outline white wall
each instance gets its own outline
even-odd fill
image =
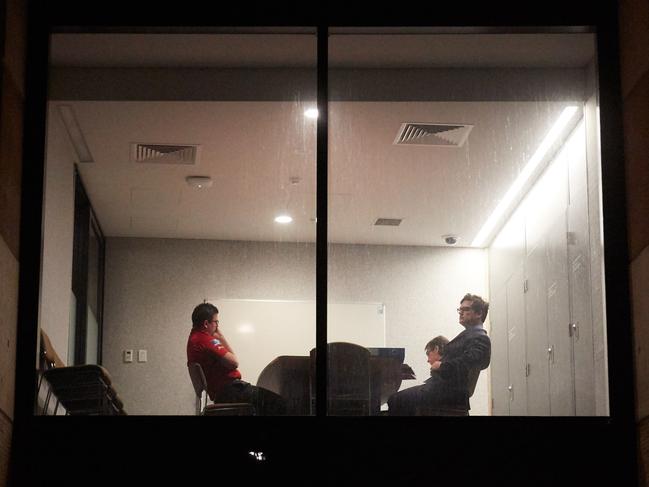
[[[69,324],[70,320],[73,239],[74,209],[74,166],[76,155],[70,144],[66,131],[57,112],[50,109],[48,116],[46,158],[44,182],[43,235],[41,284],[39,318],[39,324],[50,338],[53,346],[62,360],[67,363],[71,363],[68,353]]]
[[[496,237],[489,250],[490,291],[492,295],[492,338],[494,357],[503,358],[501,362],[492,362],[493,392],[495,414],[566,415],[606,415],[608,408],[605,333],[602,278],[603,274],[599,172],[599,155],[596,147],[597,133],[592,126],[597,123],[592,97],[586,106],[584,118],[573,131],[548,167]],[[571,335],[568,330],[568,323],[578,323],[579,334]],[[522,314],[512,312],[512,302],[521,304]],[[548,347],[553,349],[552,361],[548,362]],[[513,399],[509,396],[508,387],[514,387]],[[510,287],[510,279],[521,280]]]
[[[218,296],[224,299],[260,299],[315,300],[315,246],[304,244],[190,240],[108,238],[107,243],[104,337],[103,359],[130,414],[193,414],[194,396],[186,369],[186,340],[191,326],[190,317],[193,307],[207,297]],[[487,264],[485,251],[472,249],[349,245],[332,245],[329,263],[329,300],[337,302],[381,302],[386,304],[386,346],[406,347],[406,361],[417,372],[418,380],[405,382],[404,386],[417,385],[427,377],[429,368],[422,348],[429,339],[439,334],[452,338],[463,329],[458,325],[456,309],[463,294],[469,291],[487,297]],[[487,414],[487,374],[483,373],[472,402],[472,414]],[[148,363],[123,363],[120,353],[125,349],[148,349]],[[221,316],[223,330],[227,333],[227,316]],[[259,347],[272,347],[273,343],[260,343]]]

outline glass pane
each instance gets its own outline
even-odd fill
[[[597,75],[594,34],[429,34],[398,29],[380,34],[338,29],[329,38],[329,307],[344,303],[359,310],[371,303],[376,313],[344,318],[329,328],[329,342],[352,342],[357,350],[331,356],[330,373],[330,414],[373,415],[608,415],[608,405],[602,253]],[[346,374],[345,360],[369,371]]]
[[[87,364],[97,364],[99,356],[99,347],[102,345],[99,343],[98,300],[100,290],[99,285],[100,243],[99,238],[95,231],[92,219],[89,228],[88,259],[87,299],[86,361]]]
[[[315,149],[316,119],[310,111],[316,104],[316,31],[259,29],[250,34],[236,28],[236,33],[98,34],[61,33],[52,35],[46,175],[46,226],[64,222],[73,210],[72,176],[76,165],[106,241],[102,364],[110,373],[115,387],[129,414],[192,415],[205,410],[211,414],[251,414],[250,407],[214,407],[213,403],[251,402],[255,414],[310,415],[310,352],[315,346],[315,210],[316,194]],[[90,241],[88,344],[90,350],[97,310],[95,254],[97,247]],[[55,236],[46,234],[44,249],[59,257],[72,251],[72,233],[66,228]],[[194,388],[188,362],[201,363],[209,395]],[[52,262],[44,260],[43,275],[49,279],[44,296],[69,277],[53,275]],[[215,305],[219,312],[201,318],[194,324],[192,311],[205,302]],[[204,351],[196,355],[189,335],[202,335]],[[44,325],[58,331],[63,321],[53,320]]]
[[[67,360],[67,364],[72,364],[74,363],[76,328],[76,316],[77,302],[76,297],[73,292],[70,292],[70,305],[69,312],[68,335],[68,343]]]
[[[86,349],[86,364],[98,364],[98,350],[99,326],[96,317],[89,306],[87,309],[87,326]]]

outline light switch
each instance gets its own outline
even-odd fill
[[[146,362],[147,360],[147,350],[141,349],[142,350],[138,350],[138,362]]]
[[[133,350],[124,350],[123,353],[123,361],[124,363],[128,363],[133,362]]]

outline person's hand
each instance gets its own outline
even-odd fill
[[[438,370],[440,367],[442,362],[440,361],[436,361],[431,364],[431,370]]]

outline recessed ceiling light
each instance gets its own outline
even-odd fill
[[[274,221],[277,223],[286,224],[291,223],[293,219],[290,216],[286,215],[279,215],[281,216],[277,216]]]
[[[318,109],[316,108],[308,108],[304,113],[304,115],[308,118],[313,119],[317,119],[318,117]]]
[[[203,188],[212,187],[213,182],[209,176],[187,176],[186,181],[189,186],[201,189]]]

